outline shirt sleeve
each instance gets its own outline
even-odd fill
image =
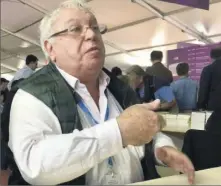
[[[161,165],[165,166],[166,165],[161,162],[163,161],[161,161],[157,158],[156,153],[157,148],[160,148],[165,146],[169,146],[175,148],[176,148],[176,147],[173,142],[171,138],[160,132],[158,132],[154,137],[154,147],[153,145],[155,156],[156,162],[160,165]]]
[[[57,185],[74,179],[86,173],[93,167],[107,158],[116,154],[122,149],[122,141],[118,125],[116,119],[113,119],[96,126],[80,131],[76,129],[72,133],[66,134],[62,134],[59,122],[57,118],[49,108],[42,102],[28,93],[22,90],[18,90],[13,100],[10,115],[9,138],[9,146],[13,153],[17,165],[24,179],[29,183],[35,185]]]
[[[161,101],[172,102],[175,98],[172,88],[169,86],[165,86],[161,88],[156,91],[155,96],[156,99],[160,99]]]
[[[170,85],[171,88],[174,94],[175,93],[177,92],[177,87],[175,82],[172,82]]]
[[[35,72],[29,69],[27,69],[22,72],[24,73],[22,73],[20,78],[18,79],[22,78],[26,79],[27,78],[31,76],[31,75]]]

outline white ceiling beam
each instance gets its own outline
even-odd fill
[[[28,6],[44,14],[49,14],[48,10],[45,9],[37,4],[33,1],[29,0],[29,1],[22,0],[18,0],[19,2]],[[91,0],[87,0],[87,2],[93,1]]]
[[[179,42],[174,42],[172,43],[163,44],[159,45],[149,46],[145,47],[137,48],[126,50],[128,53],[139,51],[145,50],[149,50],[154,48],[165,47],[175,45]],[[119,52],[114,52],[116,53],[107,54],[106,57],[108,56],[112,56],[122,54]],[[192,42],[196,40],[194,39],[191,39],[182,41],[180,42]]]
[[[40,12],[45,13],[43,14],[48,14],[48,11],[44,9],[38,5],[37,5],[33,2],[31,1],[19,0],[20,2],[29,6]],[[104,40],[104,43],[112,47],[113,48],[118,50],[125,54],[129,55],[131,55],[127,53],[129,52],[125,52],[127,51],[119,47],[113,43],[110,42],[106,40],[105,42]],[[88,2],[93,0],[87,0],[87,2]]]
[[[11,57],[14,57],[19,59],[23,59],[19,54],[11,52],[3,48],[1,48],[1,51],[6,54],[7,54]],[[3,60],[5,59],[0,59]],[[8,57],[7,56],[7,58],[8,58]]]
[[[157,16],[154,16],[150,17],[134,21],[128,23],[113,27],[109,29],[108,29],[107,33],[110,32],[111,32],[121,29],[132,26],[145,22],[150,21],[157,18]],[[164,13],[164,17],[177,14],[180,13],[186,12],[195,9],[191,7],[185,7],[183,8],[178,9],[168,12]],[[210,5],[214,4],[219,3],[221,2],[221,0],[214,0],[210,2]],[[132,1],[133,3],[133,0]]]
[[[106,40],[104,40],[104,43],[109,46],[120,51],[120,52],[125,54],[131,57],[137,57],[129,53],[125,50],[113,43]]]
[[[47,10],[38,5],[32,1],[31,0],[27,1],[22,0],[18,0],[19,2],[32,8],[44,14],[48,14]]]
[[[5,28],[1,27],[1,30],[11,35],[23,40],[28,42],[34,45],[41,47],[39,43],[38,42],[27,37],[22,34],[18,33],[14,33],[10,31]]]
[[[18,69],[9,65],[2,63],[1,62],[1,67],[3,67],[16,72],[17,70],[18,72]]]
[[[10,56],[11,59],[13,56],[15,58],[22,59],[18,54],[12,53],[2,48],[1,47],[1,51],[9,55],[9,56],[8,58],[7,56],[7,60]],[[1,59],[1,68],[2,67],[6,68],[13,71],[17,71],[19,69],[14,67],[13,67],[10,65],[8,65],[4,63],[2,63],[2,61],[6,59]]]
[[[136,3],[141,6],[145,8],[154,14],[158,17],[166,21],[182,31],[205,43],[208,44],[214,43],[213,42],[213,41],[205,36],[204,34],[192,28],[191,28],[180,21],[171,16],[166,16],[159,10],[154,6],[151,4],[146,1],[148,0],[130,0],[135,3]]]

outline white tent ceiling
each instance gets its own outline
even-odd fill
[[[163,2],[156,0],[134,0],[134,3],[129,0],[90,0],[88,3],[97,17],[99,23],[107,25],[109,31],[103,37],[106,48],[106,67],[110,68],[114,66],[118,66],[124,69],[133,64],[138,64],[142,66],[146,66],[150,65],[149,56],[151,51],[155,49],[163,51],[166,56],[166,51],[170,49],[175,49],[178,42],[204,43],[221,42],[221,0],[210,0],[210,11],[197,9],[169,3]],[[29,54],[35,54],[40,60],[40,66],[45,64],[44,56],[39,46],[38,26],[40,21],[46,13],[55,8],[62,0],[1,0],[1,75],[10,78],[16,70],[22,67],[24,63],[25,56]],[[166,57],[164,58],[164,63],[166,63]]]

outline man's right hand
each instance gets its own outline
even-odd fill
[[[125,110],[117,119],[122,138],[123,146],[125,147],[129,145],[138,146],[145,144],[150,142],[156,134],[158,132],[166,125],[166,123],[162,116],[161,116],[154,112],[153,111],[158,109],[160,103],[159,99],[152,102],[145,104],[138,104],[130,107]]]

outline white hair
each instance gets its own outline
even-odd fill
[[[50,39],[49,37],[53,34],[53,25],[58,17],[61,10],[61,9],[68,8],[75,8],[80,9],[91,12],[89,8],[88,8],[86,4],[86,0],[67,0],[59,5],[57,9],[53,10],[50,14],[45,15],[45,16],[42,20],[39,27],[40,37],[40,41],[41,47],[48,61],[50,58],[45,48],[44,44],[46,40],[50,41],[51,43],[53,40],[53,38]]]

